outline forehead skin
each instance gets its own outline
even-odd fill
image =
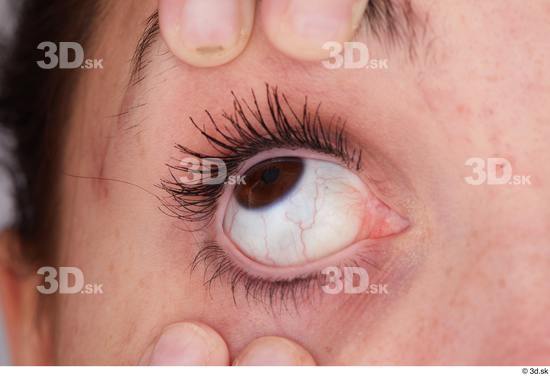
[[[538,338],[550,336],[550,326],[545,319],[550,303],[547,270],[550,265],[549,154],[550,113],[549,4],[544,1],[417,1],[412,4],[430,20],[430,29],[418,47],[418,56],[413,63],[400,48],[388,48],[376,40],[367,40],[371,57],[388,58],[389,70],[327,70],[317,64],[295,62],[273,51],[257,26],[246,52],[234,62],[214,69],[200,70],[183,65],[173,58],[161,41],[156,44],[146,79],[132,90],[126,92],[131,58],[147,17],[155,10],[155,2],[116,2],[105,9],[90,55],[103,59],[104,70],[84,71],[71,113],[63,171],[73,175],[114,179],[131,184],[63,177],[61,264],[81,267],[87,282],[103,283],[105,294],[93,296],[61,296],[55,323],[56,347],[59,363],[137,364],[141,353],[163,326],[179,320],[200,319],[218,330],[227,341],[233,355],[256,336],[270,334],[293,337],[311,351],[320,363],[369,363],[512,364],[542,361],[550,351]],[[158,212],[158,201],[145,190],[158,194],[154,187],[166,173],[165,163],[176,157],[174,142],[201,149],[207,146],[186,120],[190,116],[200,117],[205,107],[215,112],[231,109],[230,90],[246,95],[252,87],[261,93],[265,81],[298,99],[307,94],[313,102],[323,101],[323,112],[345,116],[358,143],[373,144],[399,166],[414,189],[415,200],[422,209],[415,224],[423,238],[412,246],[414,266],[407,277],[394,280],[401,293],[389,298],[390,303],[355,300],[342,305],[316,307],[301,315],[286,313],[274,315],[257,306],[234,306],[228,289],[218,288],[209,293],[201,286],[202,274],[188,274],[195,234],[177,231],[185,225]],[[532,175],[530,186],[465,185],[464,177],[473,174],[464,162],[471,157],[502,157],[510,160],[515,174]],[[125,105],[137,108],[121,121],[116,115]]]

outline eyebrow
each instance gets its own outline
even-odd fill
[[[418,11],[413,7],[412,0],[369,0],[365,13],[367,34],[372,35],[384,44],[392,48],[405,49],[411,61],[416,59],[418,42],[425,37],[429,24],[429,17],[427,13],[422,17]],[[148,56],[151,48],[157,39],[160,33],[158,11],[156,11],[147,18],[144,31],[138,43],[131,60],[131,71],[130,82],[133,86],[143,80],[143,72],[151,60]]]
[[[410,60],[414,61],[417,56],[419,42],[424,40],[430,27],[429,13],[419,12],[413,5],[412,0],[369,0],[365,14],[367,25],[367,33],[372,35],[384,44],[392,48],[397,48],[406,50]]]
[[[140,82],[143,78],[143,72],[147,65],[151,62],[151,58],[148,56],[151,48],[158,36],[160,32],[158,12],[156,9],[147,19],[145,23],[145,29],[139,40],[131,60],[131,65],[130,84],[134,85]]]

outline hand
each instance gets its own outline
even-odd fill
[[[253,29],[256,0],[159,0],[159,21],[161,34],[174,55],[189,64],[201,67],[212,67],[226,63],[237,57],[245,48]],[[319,60],[328,57],[328,50],[321,48],[326,41],[346,42],[352,38],[363,17],[368,0],[263,0],[259,3],[262,28],[266,36],[277,49],[294,58],[302,60]]]
[[[191,365],[195,366],[204,365],[220,366],[231,365],[288,365],[292,366],[305,365],[315,365],[313,358],[305,349],[293,341],[280,337],[271,336],[258,338],[253,341],[231,362],[228,348],[224,340],[215,330],[204,324],[197,322],[184,322],[171,325],[164,329],[159,337],[145,352],[140,362],[141,365]]]

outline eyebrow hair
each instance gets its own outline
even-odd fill
[[[156,40],[160,32],[158,10],[155,10],[147,19],[145,23],[145,29],[139,40],[131,60],[131,65],[130,84],[134,85],[140,82],[143,78],[142,74],[145,68],[151,61],[151,59],[145,60],[152,46]]]
[[[365,13],[367,32],[371,34],[379,40],[391,48],[405,48],[411,61],[414,61],[417,56],[417,48],[418,44],[426,35],[430,25],[429,18],[429,13],[422,14],[415,9],[411,0],[369,0]]]
[[[391,48],[405,48],[411,61],[417,57],[417,47],[419,40],[425,36],[429,23],[428,13],[422,17],[414,8],[411,0],[369,0],[365,14],[367,32]],[[157,39],[160,33],[158,11],[156,10],[147,18],[144,31],[138,43],[131,60],[131,70],[130,83],[134,85],[140,82],[143,78],[142,74],[146,67],[151,61],[146,59],[151,47]]]

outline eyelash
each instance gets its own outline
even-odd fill
[[[213,129],[212,135],[190,118],[191,123],[208,141],[219,154],[213,155],[198,152],[177,143],[176,148],[187,156],[198,158],[219,158],[225,163],[227,170],[226,176],[232,176],[246,160],[261,152],[276,148],[297,149],[305,149],[333,156],[341,160],[348,168],[361,169],[361,151],[350,147],[344,132],[345,123],[339,118],[332,118],[328,125],[323,124],[319,114],[320,105],[316,106],[314,112],[310,110],[306,96],[300,117],[294,110],[285,95],[266,84],[265,88],[268,116],[264,116],[254,91],[252,91],[252,107],[243,99],[239,99],[232,91],[233,103],[233,114],[224,112],[222,116],[228,123],[222,128],[216,122],[210,112],[205,111]],[[289,298],[296,304],[298,298],[306,300],[319,278],[319,273],[295,278],[291,280],[268,281],[259,277],[252,276],[235,265],[224,250],[214,241],[202,245],[191,264],[191,271],[196,270],[199,265],[204,265],[204,284],[210,289],[214,281],[227,276],[235,304],[237,287],[242,286],[247,300],[266,302],[272,307],[275,299],[285,305]],[[192,185],[182,184],[177,177],[177,173],[201,172],[179,165],[168,164],[170,179],[161,181],[160,187],[169,194],[170,200],[162,200],[166,214],[190,223],[198,223],[205,227],[210,223],[216,210],[218,201],[224,192],[225,184],[207,185],[202,184]]]
[[[230,124],[222,129],[216,122],[209,111],[205,111],[217,136],[212,135],[190,118],[191,123],[209,142],[219,153],[218,155],[200,153],[177,143],[176,148],[186,155],[200,159],[217,158],[223,161],[227,169],[227,176],[232,176],[244,161],[261,152],[276,148],[297,149],[307,149],[336,157],[350,168],[361,169],[361,151],[349,147],[344,131],[345,123],[339,118],[332,118],[328,125],[323,124],[319,115],[320,105],[311,114],[306,97],[300,118],[290,105],[285,95],[280,95],[276,87],[272,88],[266,83],[266,98],[270,121],[274,124],[269,128],[268,121],[261,110],[254,91],[252,91],[253,104],[252,108],[244,99],[239,100],[233,92],[233,116],[225,111],[222,116]],[[201,172],[182,166],[168,164],[171,180],[162,180],[160,187],[166,191],[178,205],[164,205],[172,215],[188,222],[209,222],[216,208],[217,201],[223,192],[224,184],[208,185],[184,185],[176,178],[175,173]],[[285,111],[291,113],[289,118]],[[253,117],[252,122],[249,116]]]
[[[225,282],[229,285],[235,305],[237,305],[237,288],[241,287],[246,301],[258,302],[265,305],[273,310],[277,306],[284,310],[288,310],[290,302],[297,312],[299,303],[311,302],[314,297],[313,292],[321,292],[321,287],[323,283],[323,276],[321,272],[312,273],[296,277],[290,280],[278,280],[272,281],[250,275],[234,264],[223,249],[216,242],[209,242],[202,247],[191,262],[191,273],[204,264],[203,278],[205,287],[210,290],[216,281]],[[338,265],[339,268],[352,267],[358,267],[362,265],[368,265],[379,271],[379,265],[364,255],[359,254],[352,259],[347,260]]]

